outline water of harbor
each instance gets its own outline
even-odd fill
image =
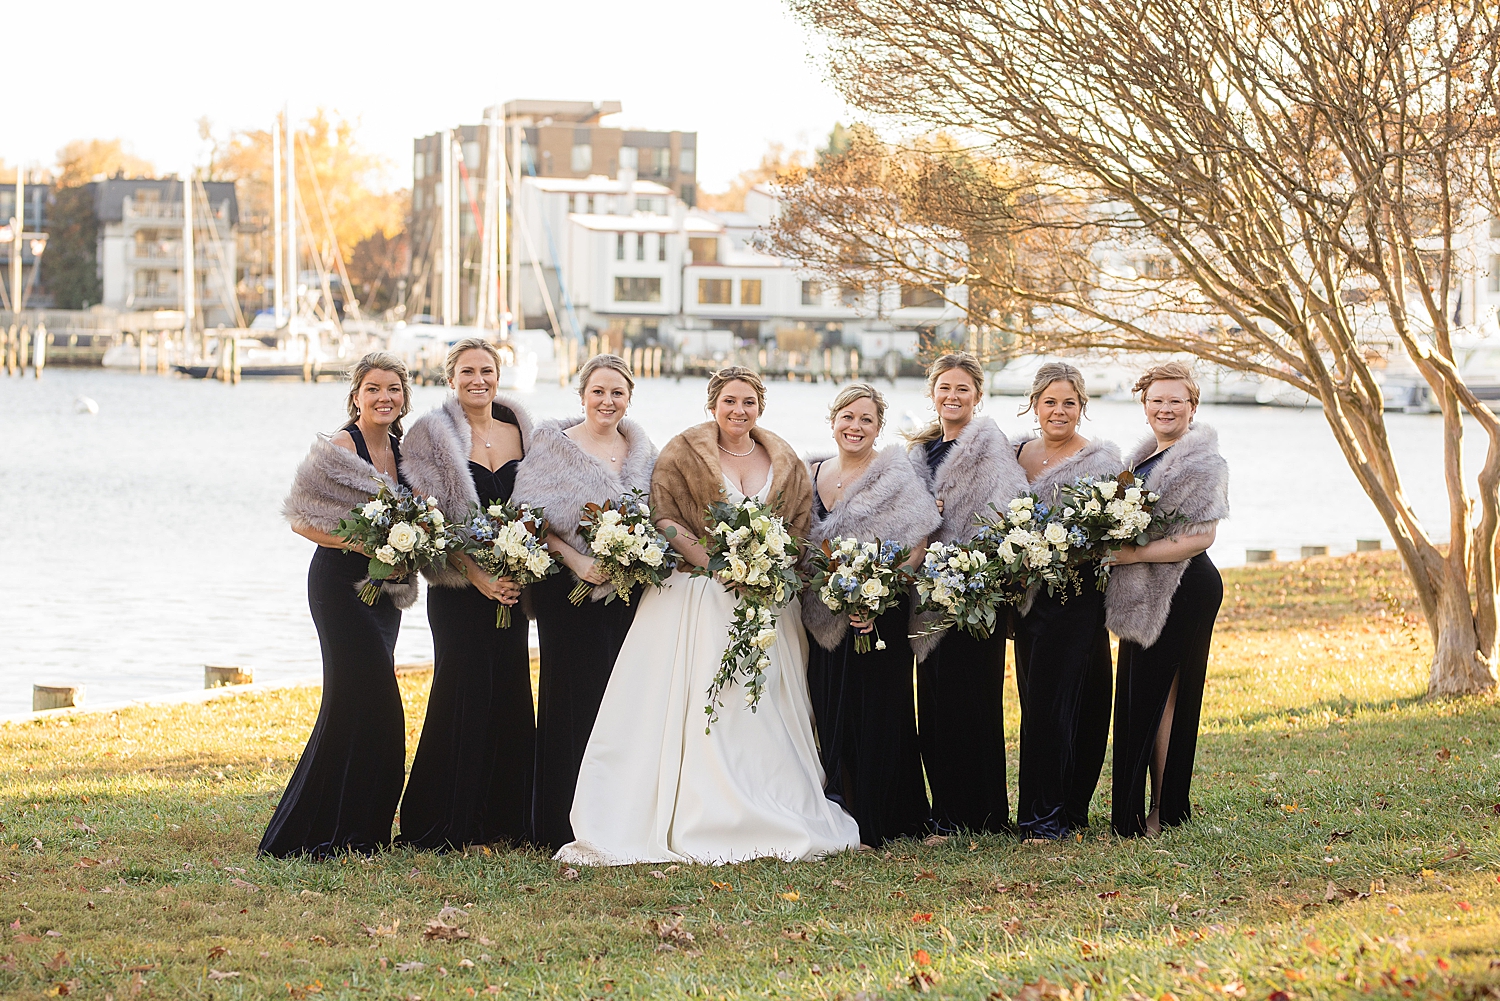
[[[343,422],[344,385],[249,381],[238,385],[93,369],[51,369],[41,378],[0,378],[0,671],[0,716],[29,710],[33,682],[83,684],[93,704],[199,688],[205,663],[249,666],[259,682],[305,677],[319,671],[317,639],[306,607],[305,576],[313,545],[290,532],[278,513],[293,471],[317,431],[333,431]],[[1294,557],[1302,545],[1328,545],[1332,553],[1350,552],[1359,538],[1387,538],[1377,514],[1356,483],[1318,410],[1205,406],[1198,419],[1217,428],[1231,469],[1232,519],[1221,526],[1212,555],[1222,566],[1243,563],[1245,548],[1270,548]],[[1435,536],[1446,536],[1439,416],[1392,414],[1390,434],[1410,498]],[[762,423],[805,452],[832,452],[825,410],[836,389],[827,385],[774,383]],[[631,411],[658,444],[704,417],[703,379],[641,381]],[[1146,432],[1138,404],[1095,400],[1083,431],[1128,445]],[[888,444],[899,426],[931,418],[918,380],[903,380],[890,391]],[[422,603],[406,613],[397,652],[398,664],[431,659],[431,642]],[[525,395],[539,418],[578,413],[577,395],[553,384]],[[990,398],[985,409],[1009,434],[1033,427],[1014,399]],[[439,404],[446,390],[417,388],[415,414]],[[1483,457],[1477,438],[1469,456],[1472,476]],[[98,413],[79,412],[79,397],[96,401]]]

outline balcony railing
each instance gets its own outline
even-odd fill
[[[123,216],[128,219],[161,220],[181,220],[183,216],[183,207],[180,201],[143,200],[127,197],[123,203]],[[212,216],[221,222],[227,219],[228,202],[224,201],[212,209]],[[195,211],[195,216],[201,217],[201,212]]]

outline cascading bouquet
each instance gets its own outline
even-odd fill
[[[1129,542],[1144,546],[1149,540],[1148,529],[1153,527],[1153,511],[1159,495],[1145,490],[1130,471],[1123,471],[1113,476],[1078,478],[1071,484],[1060,487],[1058,505],[1063,523],[1073,544],[1072,558],[1075,563],[1096,562],[1096,586],[1103,591],[1109,579],[1110,567],[1103,559]]]
[[[1065,512],[1049,506],[1034,494],[1025,494],[1011,500],[1004,509],[994,508],[994,516],[980,519],[981,529],[978,538],[989,541],[993,557],[1003,565],[1005,574],[1014,583],[1014,603],[1018,604],[1032,585],[1044,586],[1050,595],[1077,593],[1080,587],[1077,569],[1077,549],[1084,541],[1082,530],[1066,522]]]
[[[855,615],[872,621],[894,606],[904,594],[914,578],[910,570],[903,565],[911,555],[911,549],[893,541],[862,542],[852,538],[839,537],[823,541],[821,548],[811,554],[809,562],[813,572],[809,587],[817,590],[819,599],[836,615]],[[871,633],[857,633],[854,645],[856,653],[867,653],[872,649]],[[874,630],[874,650],[885,650],[886,644]]]
[[[633,489],[621,497],[601,504],[589,503],[583,507],[580,517],[580,532],[599,569],[606,574],[615,590],[604,598],[606,604],[618,597],[629,605],[631,591],[637,584],[660,588],[678,564],[676,553],[670,547],[667,537],[655,527],[654,515],[644,491]],[[580,580],[568,595],[573,605],[581,605],[594,586]]]
[[[472,508],[466,520],[458,529],[463,542],[463,552],[469,554],[484,571],[495,577],[508,576],[518,585],[523,586],[537,582],[559,571],[562,567],[546,548],[547,523],[543,508],[502,501]],[[511,606],[497,602],[496,628],[508,628],[512,622]]]
[[[754,712],[763,693],[769,650],[776,640],[776,613],[799,592],[803,582],[797,572],[799,541],[786,528],[782,518],[752,499],[739,505],[718,501],[707,506],[707,536],[699,541],[710,556],[707,567],[695,569],[694,574],[711,576],[738,595],[721,664],[708,690],[708,731],[717,719],[723,689],[743,673],[747,706]]]
[[[978,639],[988,639],[996,627],[997,607],[1017,601],[1016,581],[1004,564],[994,556],[994,542],[981,528],[981,535],[967,543],[936,543],[929,546],[922,564],[915,574],[915,585],[919,612],[940,612],[942,617],[922,634],[929,634],[951,627],[962,628]]]
[[[381,487],[372,499],[355,508],[341,521],[333,533],[369,554],[368,577],[358,595],[367,605],[373,605],[380,599],[380,581],[406,576],[432,563],[444,560],[457,544],[434,497],[420,498],[404,485],[392,486],[376,479]]]

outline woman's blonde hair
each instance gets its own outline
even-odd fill
[[[978,360],[973,354],[966,352],[945,354],[934,360],[929,366],[926,379],[926,389],[928,397],[932,396],[937,380],[944,374],[955,369],[963,370],[972,379],[976,393],[982,395],[984,383],[984,372]],[[939,439],[943,434],[941,420],[936,418],[927,427],[907,436],[909,447],[920,445]]]
[[[716,371],[708,382],[706,408],[710,413],[714,410],[718,396],[727,384],[734,381],[742,381],[750,385],[756,393],[760,412],[764,413],[766,406],[766,387],[758,373],[744,366],[729,366]]]
[[[1200,401],[1200,388],[1188,366],[1175,360],[1149,367],[1134,384],[1132,392],[1140,394],[1143,403],[1146,394],[1155,382],[1171,380],[1180,381],[1187,387],[1190,404],[1196,408]]]
[[[365,378],[371,371],[385,371],[397,375],[400,381],[403,399],[400,411],[390,430],[399,438],[403,435],[402,420],[411,410],[411,385],[408,370],[400,358],[388,352],[377,351],[368,353],[358,361],[351,372],[349,389],[346,400],[346,409],[351,420],[357,422],[359,417],[358,392]]]
[[[868,399],[873,402],[876,413],[878,430],[883,429],[885,418],[886,403],[882,394],[870,384],[860,382],[851,384],[839,392],[834,399],[829,410],[829,419],[831,424],[840,412],[859,399]]]
[[[1080,401],[1080,418],[1086,411],[1089,397],[1086,391],[1085,380],[1080,370],[1068,363],[1055,361],[1045,363],[1039,367],[1033,381],[1027,404],[1018,414],[1034,411],[1042,395],[1051,384],[1060,381],[1069,382]]]
[[[628,391],[633,395],[635,384],[627,364],[622,357],[614,354],[601,354],[590,358],[581,368],[578,375],[578,390],[580,397],[582,397],[593,374],[602,369],[614,371],[620,374],[627,383]]]
[[[497,347],[487,339],[476,336],[470,336],[453,343],[446,356],[444,369],[446,378],[451,382],[456,373],[459,358],[465,353],[471,350],[482,350],[489,354],[494,361],[497,371],[503,364]]]

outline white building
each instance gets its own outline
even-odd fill
[[[726,352],[736,344],[758,343],[790,351],[809,351],[839,344],[859,348],[864,357],[880,357],[892,351],[913,356],[922,330],[946,333],[964,321],[962,289],[951,291],[959,306],[933,290],[890,288],[877,293],[823,286],[797,263],[764,254],[753,245],[756,232],[774,218],[779,206],[773,190],[761,185],[748,194],[744,213],[722,213],[690,208],[663,186],[626,175],[614,181],[600,175],[581,179],[526,177],[521,184],[519,253],[521,261],[523,311],[532,325],[546,311],[534,267],[539,264],[562,329],[567,334],[610,331],[633,343],[659,342],[700,356]]]
[[[97,266],[102,283],[103,305],[123,312],[181,308],[182,300],[183,185],[176,179],[110,179],[93,182],[95,217],[98,225]],[[236,248],[237,202],[233,182],[202,182],[194,214],[194,258],[196,311],[203,326],[235,325],[233,301],[236,278]]]

